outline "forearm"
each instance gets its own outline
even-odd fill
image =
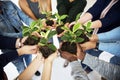
[[[38,19],[34,16],[34,15],[29,6],[26,0],[19,0],[19,5],[23,12],[24,12],[33,19],[36,20]]]
[[[45,60],[43,71],[42,75],[42,79],[40,80],[51,80],[51,76],[52,66],[52,62],[46,61]]]
[[[37,56],[35,58],[30,64],[18,77],[19,80],[31,80],[33,76],[38,69],[42,64],[44,62],[41,61],[41,57]],[[39,53],[38,52],[38,54],[39,54]]]
[[[87,76],[87,74],[82,68],[81,63],[77,61],[72,61],[74,62],[70,62],[71,68],[72,68],[72,72],[71,72],[74,79],[75,80],[89,80]]]
[[[47,0],[47,5],[48,3],[47,11],[49,11],[47,12],[52,11],[51,0]]]
[[[81,23],[82,24],[83,24],[92,19],[93,18],[92,14],[88,13],[85,13],[85,14],[81,16],[79,20],[77,22]]]
[[[93,21],[91,25],[91,28],[101,28],[102,26],[102,22],[99,20],[95,20],[97,21]]]
[[[86,54],[84,61],[83,59],[83,63],[84,63],[90,67],[91,69],[96,70],[99,74],[100,72],[101,76],[105,77],[107,80],[119,80],[120,78],[119,73],[120,75],[120,67],[116,65],[114,65],[99,59],[99,58],[93,56],[88,54]],[[114,71],[114,72],[113,73],[113,71]],[[112,74],[112,75],[111,76],[111,74]]]

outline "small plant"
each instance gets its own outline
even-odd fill
[[[65,32],[61,38],[61,40],[63,40],[64,41],[61,48],[62,51],[66,51],[66,50],[71,53],[76,54],[76,47],[77,49],[76,43],[81,43],[85,42],[89,40],[88,37],[89,35],[90,37],[90,32],[93,30],[89,27],[91,26],[91,22],[88,22],[86,26],[84,26],[79,23],[75,24],[71,29],[65,26],[61,28],[64,30],[65,30]]]
[[[63,20],[67,17],[68,17],[68,15],[64,15],[60,16],[57,12],[55,15],[55,17],[57,20],[56,21],[57,23],[56,28],[57,34],[59,34],[63,32],[64,30],[60,28],[64,26]]]
[[[52,30],[46,29],[43,30],[44,26],[42,24],[42,19],[38,19],[40,20],[34,21],[32,22],[30,26],[23,26],[23,36],[28,36],[27,40],[22,44],[29,45],[33,45],[37,44],[39,46],[39,50],[43,55],[43,57],[47,58],[49,55],[56,51],[56,47],[50,42],[49,41],[56,33],[57,32]],[[38,34],[42,37],[37,37],[31,34],[34,32],[40,33]]]
[[[56,47],[50,42],[49,41],[56,33],[56,31],[51,30],[47,30],[47,32],[42,32],[44,31],[40,32],[41,37],[42,36],[38,44],[40,47],[39,49],[45,58],[46,58],[51,54],[56,51]]]
[[[53,14],[52,16],[52,12],[43,12],[41,13],[46,15],[46,17],[45,22],[47,26],[49,26],[53,27],[54,23],[54,20],[53,19],[55,18]]]
[[[43,26],[42,23],[41,19],[40,19],[36,21],[34,21],[29,25],[31,26],[23,26],[22,29],[23,31],[22,32],[23,36],[28,36],[27,40],[22,44],[27,45],[25,44],[29,45],[34,45],[38,43],[39,42],[39,38],[31,34],[36,31],[36,32],[40,33],[38,32],[41,32]]]

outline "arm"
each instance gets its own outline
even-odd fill
[[[51,80],[51,76],[52,66],[54,60],[57,56],[57,50],[56,52],[50,55],[45,61],[43,70],[42,75],[42,76],[41,80]]]
[[[72,70],[71,72],[74,79],[75,80],[89,80],[87,76],[87,74],[83,69],[80,62],[76,61],[72,61],[71,63],[70,61],[70,65]]]
[[[31,54],[36,53],[37,50],[37,46],[24,46],[20,48],[19,49],[8,52],[4,54],[1,54],[0,57],[0,66],[3,67],[11,61],[17,59],[15,58],[19,58],[17,57],[20,56],[24,54],[29,54],[33,53]],[[1,46],[1,45],[0,44],[0,46]],[[15,46],[15,45],[14,44],[14,46]]]
[[[84,57],[83,63],[87,65],[92,69],[98,72],[99,74],[100,72],[100,75],[108,80],[119,80],[120,78],[119,74],[120,70],[120,67],[117,65],[112,64],[107,62],[103,60],[101,60],[97,57],[93,56],[89,54],[86,54],[85,59]]]
[[[67,12],[66,8],[64,4],[65,4],[65,1],[63,0],[57,0],[57,6],[58,14],[61,15],[67,14]]]
[[[13,38],[4,36],[0,36],[0,48],[3,49],[7,48],[7,49],[9,48],[12,49],[10,48],[15,49],[15,46],[17,38]]]
[[[21,80],[31,80],[33,76],[38,69],[42,64],[43,63],[43,59],[42,54],[38,53],[38,55],[36,57],[26,69],[20,74],[17,78]]]
[[[87,2],[85,1],[87,0],[75,0],[73,1],[74,5],[72,5],[71,9],[70,7],[67,14],[68,16],[66,20],[66,22],[71,23],[69,22],[75,21],[76,17],[79,13],[82,13],[85,7]],[[72,4],[72,3],[71,2],[71,4]]]
[[[47,0],[47,5],[48,3],[47,8],[47,12],[52,11],[51,0]]]
[[[22,38],[23,36],[22,37],[22,32],[16,33],[17,32],[12,33],[5,32],[1,33],[3,36],[13,37],[18,38]]]
[[[38,19],[34,16],[34,15],[29,6],[26,0],[19,0],[19,5],[23,12],[24,12],[33,19],[36,20]]]
[[[110,42],[119,41],[120,39],[120,34],[119,36],[120,28],[120,27],[118,27],[114,29],[107,32],[96,34],[98,35],[92,35],[90,39],[91,41],[95,41],[98,42],[96,41],[103,42]]]

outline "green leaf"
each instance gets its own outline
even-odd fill
[[[44,38],[41,38],[39,43],[42,44],[46,45],[48,40]]]
[[[92,23],[90,22],[87,23],[87,28],[90,28]]]
[[[51,30],[48,30],[45,34],[44,38],[45,36],[46,40],[48,38],[48,34],[49,34]]]
[[[85,41],[84,40],[84,39],[79,37],[79,38],[76,39],[76,41],[77,43]]]
[[[81,13],[78,13],[75,20],[76,21],[80,19]]]
[[[22,30],[27,29],[29,29],[29,26],[22,26]]]
[[[62,20],[66,18],[67,17],[69,16],[67,15],[62,15],[61,17],[60,15],[60,20]]]
[[[70,31],[70,30],[67,26],[64,26],[60,28],[64,30],[66,31]]]
[[[55,31],[54,31],[51,30],[47,37],[49,39],[51,38],[56,34],[58,33]]]
[[[45,35],[45,32],[41,31],[40,34],[42,37],[45,37],[46,33]]]
[[[75,32],[75,35],[79,37],[83,32],[83,30],[79,29]]]
[[[29,29],[27,28],[25,28],[25,30],[24,28],[22,32],[23,36],[29,36],[31,34]]]
[[[69,41],[71,38],[70,34],[67,34],[67,33],[61,37],[61,40],[65,41]]]
[[[33,21],[30,25],[31,30],[37,23],[37,21]]]
[[[49,44],[47,45],[51,50],[56,51],[57,49],[53,44]]]
[[[79,28],[80,30],[81,25],[82,24],[78,23],[74,25],[73,28],[73,33],[76,32]]]

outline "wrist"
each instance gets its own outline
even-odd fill
[[[22,44],[21,42],[21,38],[18,38],[16,41],[16,48],[21,48]]]
[[[17,48],[18,55],[21,56],[22,55],[21,50],[21,48],[19,48],[18,50]]]

